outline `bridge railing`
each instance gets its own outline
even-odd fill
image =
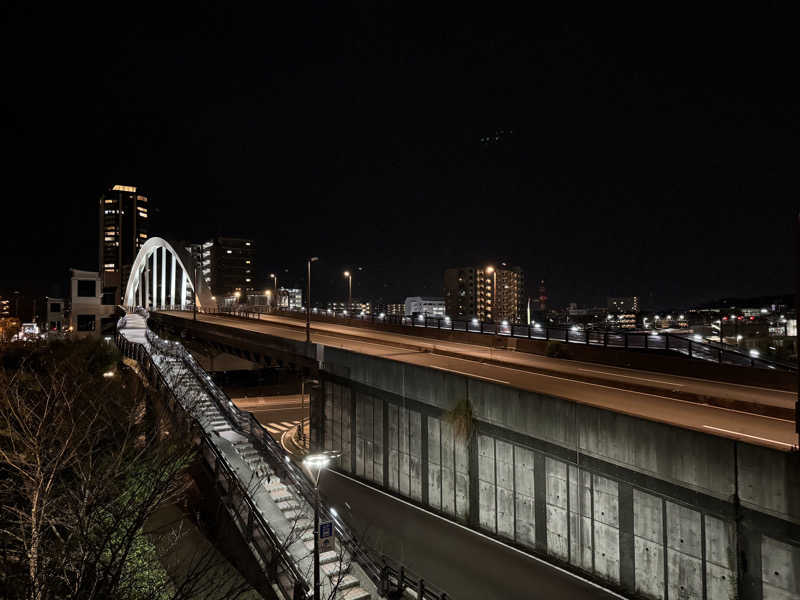
[[[309,504],[313,507],[315,490],[305,473],[289,460],[287,453],[257,420],[251,412],[239,409],[179,342],[162,339],[148,329],[145,334],[149,344],[163,354],[182,359],[220,410],[236,428],[237,432],[249,438],[265,460],[279,477]],[[330,521],[335,524],[338,540],[377,588],[385,594],[392,590],[404,589],[416,591],[418,598],[425,600],[446,600],[450,598],[446,593],[426,583],[422,577],[416,575],[384,556],[376,553],[323,501],[320,505],[320,519]],[[128,346],[134,346],[131,357],[150,364],[163,383],[168,384],[145,348],[140,344],[133,344],[120,335],[123,353]],[[236,488],[246,501],[247,511],[240,521],[269,529],[259,514],[255,521],[247,519],[258,512],[247,496],[247,491],[240,486]],[[204,438],[214,453],[213,465],[224,464],[226,471],[230,471],[225,458],[213,445],[213,440],[203,433]],[[302,579],[290,557],[284,556],[282,562],[291,564],[293,574]],[[269,538],[273,544],[279,543],[270,529]],[[171,399],[176,396],[171,391]]]
[[[744,352],[730,345],[694,339],[685,335],[659,331],[635,332],[608,330],[595,330],[570,326],[548,326],[540,323],[522,324],[480,321],[476,319],[454,319],[446,317],[353,314],[314,309],[311,320],[351,325],[360,323],[446,330],[514,338],[521,338],[624,349],[657,350],[677,353],[691,358],[731,365],[794,372],[798,369],[795,364],[764,357],[748,352]],[[267,314],[290,316],[297,318],[304,314],[303,310],[278,310],[268,311],[265,306],[232,305],[202,308],[199,313],[237,316],[244,318],[258,319]]]
[[[128,340],[118,332],[116,342],[123,355],[137,361],[149,383],[155,388],[166,393],[168,406],[175,419],[177,426],[191,434],[192,439],[196,439],[200,454],[213,475],[214,480],[242,535],[255,549],[262,565],[268,566],[271,583],[278,585],[287,598],[295,597],[296,590],[301,590],[304,598],[309,592],[309,586],[281,542],[270,528],[251,498],[249,492],[244,486],[223,454],[218,449],[209,435],[200,425],[175,393],[172,386],[166,380],[161,369],[154,363],[151,353],[141,344]],[[291,586],[286,586],[280,577],[275,576],[278,572],[287,574]],[[176,357],[182,355],[176,346],[168,352]],[[152,344],[155,340],[148,336],[148,342]]]

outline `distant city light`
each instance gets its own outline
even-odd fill
[[[752,349],[750,351],[750,355],[753,357],[758,357],[760,354],[758,350]]]
[[[679,320],[684,320],[685,316],[683,315],[679,315]]]
[[[103,377],[108,378],[110,378],[114,376],[114,372],[112,371],[107,371],[103,373]]]
[[[472,322],[473,325],[477,325],[478,323],[478,319],[473,317]]]
[[[573,332],[577,332],[578,331],[578,327],[575,325],[573,325],[571,329]]]
[[[380,319],[383,319],[385,317],[385,313],[381,313],[378,315]]]
[[[697,334],[696,333],[693,337],[694,340],[697,341],[703,341],[703,339],[701,335]]]

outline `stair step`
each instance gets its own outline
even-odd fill
[[[313,550],[313,542],[314,534],[313,529],[309,529],[309,530],[304,531],[302,535],[302,541],[306,543],[310,541],[312,542],[311,547],[312,552]]]
[[[293,519],[297,517],[301,514],[301,512],[297,510],[290,510],[292,509],[284,511],[284,515],[286,519],[291,521]]]
[[[295,509],[299,508],[299,503],[295,500],[289,500],[277,503],[278,508],[283,511]]]
[[[270,492],[272,499],[276,502],[292,499],[292,494],[285,489],[283,490],[279,490]]]
[[[329,577],[338,575],[341,572],[346,572],[350,566],[345,563],[341,563],[337,561],[320,566],[321,570],[325,572]]]
[[[358,578],[351,574],[345,574],[339,582],[338,587],[339,590],[346,590],[353,587],[358,586],[359,582]]]
[[[339,597],[343,600],[365,600],[370,598],[371,594],[367,591],[359,587],[352,587],[352,588],[345,590],[343,594]]]
[[[320,553],[319,561],[321,565],[325,564],[329,564],[334,562],[338,562],[340,559],[339,553],[333,550]]]

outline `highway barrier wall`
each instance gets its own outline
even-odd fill
[[[370,484],[631,595],[660,599],[693,598],[716,600],[739,598],[751,600],[800,599],[800,463],[797,452],[783,452],[517,389],[502,384],[327,347],[321,372],[322,396],[312,416],[315,438],[327,449],[342,451],[340,469]]]

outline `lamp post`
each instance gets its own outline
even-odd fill
[[[348,297],[347,310],[352,311],[352,276],[351,272],[346,270],[343,274],[348,281],[348,286],[349,290],[348,293]]]
[[[310,257],[307,262],[307,286],[306,309],[306,343],[310,343],[310,323],[311,301],[311,263],[319,260],[319,257]]]
[[[267,305],[268,311],[266,312],[271,312],[271,293],[270,289],[265,291],[265,295],[267,298]]]
[[[276,275],[277,274],[271,273],[269,278],[273,279],[274,285],[274,295],[276,304],[276,308],[279,308],[279,304],[278,283],[278,279]]]
[[[334,452],[322,452],[324,453],[310,454],[303,459],[303,464],[308,470],[311,475],[314,482],[314,592],[314,600],[320,600],[320,579],[319,556],[319,491],[318,484],[321,471],[329,465],[331,460],[338,457],[340,453]]]
[[[194,267],[193,290],[194,297],[193,302],[193,320],[197,321],[197,301],[198,297],[197,282],[197,270],[198,272],[196,261]],[[155,297],[155,289],[154,291],[154,299]]]

